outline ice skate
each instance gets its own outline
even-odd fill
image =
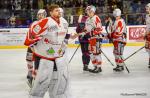
[[[94,69],[89,69],[89,72],[93,73],[97,73],[102,72],[102,71],[101,67],[96,67],[96,65]]]
[[[124,69],[124,67],[122,66],[117,65],[117,67],[113,69],[114,71],[119,72],[123,71]]]
[[[84,71],[89,71],[88,65],[84,65],[83,70]]]

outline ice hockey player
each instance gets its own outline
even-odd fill
[[[88,17],[85,24],[85,28],[86,32],[88,32],[90,35],[89,42],[89,46],[90,58],[92,62],[93,66],[94,64],[94,69],[89,69],[89,72],[96,73],[98,73],[102,71],[101,67],[102,61],[101,56],[101,52],[100,48],[101,50],[102,32],[102,26],[100,18],[96,15],[95,14],[96,9],[95,6],[91,5],[90,7],[89,5],[86,9],[86,10]]]
[[[38,56],[41,57],[40,63],[36,78],[35,79],[34,84],[31,90],[30,94],[30,98],[43,98],[47,90],[49,93],[50,98],[71,98],[69,93],[69,89],[68,70],[68,63],[67,63],[64,55],[65,53],[66,45],[64,41],[65,35],[66,37],[66,32],[64,32],[64,25],[61,19],[60,20],[61,15],[60,13],[59,6],[54,4],[49,7],[50,17],[48,17],[38,21],[38,23],[34,25],[32,29],[30,29],[30,33],[27,40],[26,38],[26,40],[28,44],[29,45],[34,49],[33,53]],[[67,34],[68,38],[75,38],[78,36],[74,35],[72,35],[74,36]]]
[[[61,15],[60,19],[63,23],[64,24],[63,28],[64,26],[63,31],[67,33],[68,33],[68,27],[69,25],[67,21],[66,20],[65,18],[64,20],[64,10],[61,8],[59,8],[60,12],[60,17]],[[67,45],[68,43],[68,38],[69,40],[68,35],[70,34],[66,34],[67,36],[66,35],[64,41]]]
[[[148,52],[149,58],[149,62],[148,66],[149,64],[148,68],[150,68],[150,4],[149,2],[146,6],[146,13],[147,11],[146,20],[146,27],[145,40],[146,40],[145,45],[146,51]]]
[[[28,47],[26,57],[27,65],[28,69],[28,73],[27,76],[28,82],[31,88],[32,80],[35,76],[39,65],[39,63],[40,57],[39,57],[35,55],[34,56],[30,47]],[[30,28],[34,27],[32,26],[36,24],[38,20],[45,18],[46,18],[47,14],[45,10],[44,9],[40,9],[37,13],[37,21],[35,21],[31,24],[29,28]],[[33,69],[33,64],[34,64],[34,68]],[[33,62],[34,60],[34,63]]]
[[[119,71],[123,71],[124,69],[124,64],[123,55],[124,47],[126,44],[126,25],[124,19],[121,18],[121,10],[117,8],[118,9],[114,9],[113,14],[114,18],[115,16],[115,21],[113,27],[113,32],[111,33],[111,37],[113,41],[114,48],[113,52],[115,57],[115,61],[117,66],[113,70],[118,72]]]
[[[88,67],[90,60],[90,56],[88,46],[89,48],[89,43],[88,38],[90,37],[88,33],[85,33],[85,23],[88,17],[87,15],[80,15],[78,20],[78,24],[76,30],[76,31],[79,35],[78,39],[80,43],[82,55],[83,70],[84,71],[89,71]]]

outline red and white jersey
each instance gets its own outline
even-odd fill
[[[29,29],[30,35],[34,38],[38,37],[42,38],[40,40],[35,43],[37,44],[33,44],[34,53],[39,56],[46,59],[50,59],[51,60],[62,56],[64,51],[66,47],[65,42],[64,44],[64,39],[67,32],[68,27],[68,23],[62,18],[59,19],[59,23],[54,20],[53,18],[49,17],[44,19],[43,19],[39,21]]]
[[[99,41],[96,39],[99,39],[99,35],[101,34],[103,29],[102,30],[102,26],[100,18],[96,15],[92,16],[94,17],[88,17],[85,24],[85,28],[90,35],[91,37],[87,40],[89,40],[89,51],[94,54],[96,55],[99,54],[99,50],[100,46],[99,48],[100,44]]]
[[[125,41],[124,34],[122,33],[126,33],[126,25],[124,19],[121,18],[116,20],[115,21],[113,26],[113,30],[111,31],[113,31],[112,36],[113,40],[118,41]]]
[[[146,20],[145,18],[146,22],[146,32],[150,32],[150,15],[148,13],[146,16]]]
[[[26,38],[24,44],[24,45],[28,46],[34,43],[35,43],[35,41],[33,37],[31,32],[31,28],[34,28],[32,27],[38,23],[38,21],[34,21],[34,22],[30,24],[29,29],[27,33]]]
[[[86,31],[91,33],[92,31],[94,36],[95,35],[101,34],[102,29],[103,30],[100,18],[96,15],[95,15],[91,18],[92,17],[88,17],[85,23],[85,29],[88,30]]]

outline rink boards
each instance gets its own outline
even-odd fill
[[[26,36],[27,31],[28,33],[28,28],[3,28],[5,29],[0,29],[0,49],[12,49],[21,48],[25,48],[27,47],[23,45],[25,44],[23,44]],[[143,35],[144,37],[145,29],[145,25],[140,25],[136,26],[127,26],[127,45],[130,46],[143,46],[144,44]],[[74,39],[76,40],[69,40],[68,48],[69,47],[74,47],[78,46],[78,38]],[[76,27],[69,27],[68,33],[76,33]],[[109,44],[107,39],[104,39],[103,42],[103,46],[112,46],[112,44]],[[105,34],[106,34],[105,27],[103,27],[103,31],[101,31]]]

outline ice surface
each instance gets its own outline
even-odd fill
[[[128,67],[130,71],[129,75],[126,70],[123,72],[119,73],[113,72],[112,68],[114,67],[108,62],[106,58],[102,55],[103,62],[102,67],[103,72],[98,74],[94,74],[87,72],[83,72],[82,67],[83,67],[82,63],[81,52],[80,47],[69,65],[71,81],[71,91],[74,98],[127,98],[150,98],[150,70],[147,68],[148,64],[148,54],[146,53],[144,49],[139,52],[133,56],[125,62]],[[26,54],[26,49],[0,49],[0,98],[28,98],[28,93],[29,89],[26,83],[26,78],[27,70],[25,58]],[[112,47],[103,47],[102,49],[103,51],[114,64],[114,57],[112,53]],[[133,47],[130,46],[125,48],[124,56],[125,58],[135,51],[141,47],[139,46]],[[67,52],[68,57],[68,61],[69,60],[76,48],[69,48]],[[49,98],[47,93],[44,98]],[[93,67],[91,63],[90,63],[89,67],[91,68]]]

